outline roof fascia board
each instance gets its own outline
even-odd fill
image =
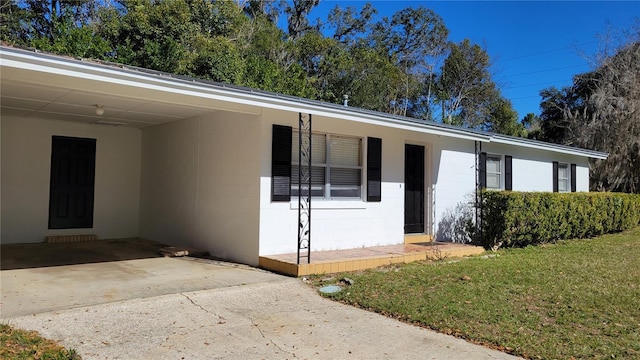
[[[509,145],[513,145],[536,149],[561,153],[580,156],[586,156],[591,158],[604,160],[608,158],[608,153],[578,148],[569,147],[550,143],[541,143],[529,141],[525,139],[520,139],[508,137],[504,137],[499,135],[493,135],[490,142]]]
[[[357,117],[349,113],[342,113],[330,111],[324,111],[324,109],[314,109],[310,108],[300,109],[292,108],[291,111],[300,111],[307,112],[314,115],[336,118],[364,123],[411,131],[415,131],[433,135],[442,136],[466,140],[474,141],[489,142],[490,138],[489,136],[477,135],[469,133],[450,131],[444,131],[426,124],[404,122],[400,120],[389,119],[380,117],[381,118],[359,114]]]
[[[42,56],[35,53],[11,52],[2,49],[2,67],[12,67],[90,80],[161,91],[166,91],[191,96],[211,99],[293,112],[303,112],[316,115],[401,129],[467,140],[489,142],[490,136],[460,129],[454,129],[442,128],[428,124],[412,123],[405,121],[392,119],[377,115],[358,113],[352,110],[342,109],[298,102],[288,99],[266,96],[262,94],[221,87],[174,78],[164,78],[160,75],[153,75],[142,73],[136,73],[93,63],[84,63],[78,60]]]

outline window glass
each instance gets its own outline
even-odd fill
[[[361,197],[361,173],[360,169],[331,168],[330,175],[330,179],[331,189],[330,193],[331,197]]]
[[[496,173],[500,173],[500,159],[498,158],[491,157],[487,157],[487,172]]]
[[[311,191],[313,197],[320,197],[324,196],[325,192],[325,167],[312,167],[311,175],[312,185]],[[291,196],[298,196],[299,167],[296,165],[292,165],[291,172]],[[303,195],[307,195],[306,189],[303,193]],[[308,167],[303,167],[304,170]]]
[[[559,165],[558,170],[558,177],[561,178],[566,179],[567,177],[567,166],[565,165]]]
[[[311,148],[312,156],[312,165],[321,164],[326,164],[326,134],[312,134],[312,150]],[[299,146],[299,132],[293,132],[292,141],[292,164],[298,164]],[[309,136],[304,134],[303,134],[303,136]]]
[[[501,189],[501,157],[493,156],[487,156],[486,161],[486,179],[487,177],[486,187],[489,189]]]
[[[569,191],[569,177],[568,175],[569,173],[567,164],[559,164],[558,167],[558,191],[561,192],[565,192]]]
[[[333,135],[335,136],[331,136],[330,153],[330,161],[332,166],[346,165],[349,166],[360,166],[361,164],[360,150],[361,146],[361,139],[357,138],[352,138]]]
[[[487,188],[492,189],[500,189],[500,175],[498,174],[491,174],[487,173]]]
[[[362,187],[362,138],[328,134],[312,134],[312,168],[311,175],[312,187],[311,192],[313,197],[330,198],[360,198]],[[298,196],[298,169],[299,141],[298,132],[294,132],[292,139],[292,162],[291,195]]]

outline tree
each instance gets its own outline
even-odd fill
[[[3,0],[1,4],[2,17],[2,39],[20,45],[32,47],[45,51],[80,57],[104,58],[109,51],[108,43],[99,36],[96,36],[95,17],[100,5],[97,0],[78,1],[74,0],[25,0],[19,6],[12,1]]]
[[[506,135],[521,137],[525,135],[526,132],[525,127],[522,123],[518,121],[518,113],[514,110],[510,101],[504,98],[500,97],[489,104],[489,111],[488,118],[483,128],[488,131]]]
[[[360,11],[358,16],[355,15],[356,9],[352,7],[347,7],[343,9],[338,5],[329,12],[328,19],[328,25],[333,28],[333,38],[343,44],[348,45],[353,45],[358,39],[362,39],[370,27],[373,17],[378,11],[368,2]]]
[[[571,123],[568,117],[564,117],[567,109],[578,109],[577,99],[569,87],[558,89],[554,87],[541,90],[540,95],[542,99],[540,106],[541,110],[540,118],[541,122],[542,140],[555,143],[569,144],[574,136],[571,132]]]
[[[192,22],[191,7],[183,0],[160,0],[156,1],[135,0],[131,1],[120,1],[121,8],[111,7],[100,13],[102,23],[101,30],[104,37],[109,40],[114,51],[113,56],[114,60],[121,63],[157,70],[174,73],[184,74],[188,68],[186,59],[188,55],[186,44],[188,40],[197,38],[196,33],[200,24]]]
[[[527,138],[535,140],[542,140],[541,120],[539,116],[533,113],[528,113],[521,121],[525,129]]]
[[[620,49],[616,54],[604,61],[598,69],[591,73],[584,74],[576,79],[576,94],[584,100],[584,106],[573,111],[567,111],[567,115],[576,125],[576,145],[609,152],[609,159],[594,161],[591,165],[592,182],[596,188],[617,191],[640,193],[640,86],[640,42],[635,42]]]
[[[437,56],[443,54],[447,45],[448,30],[440,17],[431,10],[423,7],[416,8],[406,8],[397,12],[390,18],[385,17],[379,22],[375,24],[370,36],[372,46],[379,48],[398,63],[410,68],[423,63],[431,56]]]
[[[319,4],[320,0],[293,0],[292,5],[286,6],[285,13],[287,14],[288,24],[288,33],[290,39],[295,39],[307,32],[311,30],[318,30],[318,28],[310,25],[307,17],[311,10]]]
[[[395,105],[390,108],[390,112],[401,115],[417,116],[431,118],[430,113],[425,114],[423,110],[430,108],[429,104],[425,107],[423,103],[431,101],[435,68],[435,63],[440,56],[444,54],[447,47],[447,39],[449,32],[440,16],[431,10],[423,7],[409,8],[398,11],[390,18],[385,17],[373,26],[369,36],[369,44],[380,52],[389,57],[389,61],[402,71],[403,75]]]
[[[459,44],[450,43],[450,51],[442,66],[441,73],[437,81],[436,100],[442,107],[442,122],[474,128],[484,123],[488,115],[487,112],[492,101],[498,97],[499,93],[491,77],[489,69],[490,63],[488,54],[477,44],[473,44],[467,38]]]
[[[595,70],[574,77],[573,85],[560,90],[552,88],[542,91],[543,98],[541,119],[544,138],[550,141],[608,152],[609,156],[607,160],[595,160],[590,163],[591,179],[591,188],[599,190],[631,192],[640,193],[640,87],[640,40],[622,47],[613,55],[605,58]]]
[[[274,24],[277,23],[282,7],[281,0],[279,4],[272,0],[249,0],[245,2],[244,9],[245,14],[251,18],[262,17],[266,18],[270,22]]]
[[[24,43],[28,37],[28,31],[24,25],[24,23],[27,18],[27,11],[17,5],[17,3],[13,0],[0,0],[0,40],[13,43],[24,44]]]

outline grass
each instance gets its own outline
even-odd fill
[[[354,284],[329,297],[339,301],[462,338],[516,355],[535,359],[640,358],[640,226],[630,231],[591,239],[563,241],[557,244],[499,251],[495,257],[477,258],[456,262],[415,263],[391,266],[361,272],[340,274],[335,278],[348,277],[354,280]],[[320,277],[315,277],[316,285],[324,284]]]
[[[0,324],[0,359],[13,360],[31,359],[38,360],[77,360],[82,358],[73,350],[64,348],[52,341],[40,337],[37,332],[16,329],[6,324]]]

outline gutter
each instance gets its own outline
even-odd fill
[[[590,158],[604,160],[608,158],[608,153],[574,147],[551,143],[549,143],[533,140],[498,134],[492,134],[490,142],[501,144],[514,145],[530,148],[563,153],[572,155],[585,156]]]

